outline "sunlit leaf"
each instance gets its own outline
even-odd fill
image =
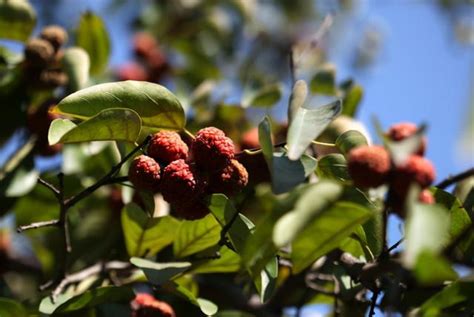
[[[199,307],[203,313],[207,316],[214,316],[218,310],[218,306],[212,302],[206,299],[202,298],[198,298],[188,289],[184,285],[177,283],[168,283],[164,286],[169,290],[174,292],[178,295],[187,300],[193,304]]]
[[[34,9],[27,0],[0,0],[0,38],[22,41],[26,41],[30,36],[36,24],[36,14]]]
[[[171,280],[175,278],[182,273],[188,270],[191,266],[191,262],[174,262],[160,263],[140,258],[132,257],[130,260],[131,263],[136,266],[143,270],[148,280],[153,284],[160,285]]]
[[[192,269],[192,273],[218,273],[235,272],[239,270],[241,261],[240,256],[235,253],[235,252],[224,246],[219,251],[220,257],[216,259],[206,260],[198,264],[197,267]]]
[[[429,252],[422,252],[417,258],[415,266],[413,268],[413,272],[415,277],[420,284],[427,286],[440,285],[447,281],[453,281],[458,277],[451,264],[444,258],[440,256],[435,255]]]
[[[297,81],[296,81],[293,87],[290,99],[288,110],[288,122],[291,122],[294,116],[294,115],[299,108],[303,106],[304,102],[305,102],[308,94],[308,88],[306,82],[303,80],[299,80]]]
[[[70,120],[68,119],[63,119],[59,118],[51,122],[48,133],[48,141],[50,145],[58,143],[65,134],[73,129],[78,126]]]
[[[330,64],[325,64],[321,68],[314,76],[311,80],[310,85],[311,92],[315,94],[334,95],[337,93],[336,80],[336,70],[334,65]]]
[[[351,80],[341,83],[341,88],[344,92],[343,101],[343,107],[342,114],[347,116],[354,117],[357,112],[358,108],[363,97],[364,92],[362,87]]]
[[[85,88],[89,78],[90,60],[88,53],[83,49],[79,47],[71,47],[66,49],[65,49],[63,58],[62,59],[62,64],[66,73],[68,76],[68,91],[73,92]]]

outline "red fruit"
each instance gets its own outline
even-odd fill
[[[177,202],[172,205],[177,216],[184,219],[189,220],[197,220],[202,218],[209,214],[210,211],[206,205],[201,201],[201,196],[196,199],[190,201],[184,200],[181,202]]]
[[[66,31],[61,26],[53,25],[49,25],[51,26],[46,26],[41,32],[40,37],[50,43],[56,51],[64,44],[67,42],[68,36]]]
[[[123,81],[128,80],[145,81],[148,79],[148,75],[145,69],[140,65],[132,62],[124,65],[120,67],[117,73],[117,79]]]
[[[205,186],[205,182],[197,177],[195,170],[190,167],[184,160],[180,159],[172,162],[164,169],[162,181],[162,194],[164,199],[170,204],[179,203],[185,200],[194,200],[200,196],[204,192]]]
[[[137,189],[155,192],[159,191],[160,185],[160,167],[158,163],[152,158],[145,155],[140,155],[133,160],[130,166],[128,175],[130,181]]]
[[[229,164],[230,160],[234,158],[234,146],[233,142],[230,138],[226,137],[223,131],[214,127],[208,127],[198,131],[192,145],[192,149],[195,161],[198,166],[209,171],[213,171],[221,169]]]
[[[356,148],[350,151],[348,159],[348,167],[349,173],[354,182],[355,186],[365,188],[377,187],[385,183],[389,174],[391,165],[389,153],[381,146],[371,146],[365,145]]]
[[[259,136],[258,132],[258,128],[251,128],[253,129],[249,130],[242,135],[240,145],[242,149],[253,149],[258,148],[260,147],[259,140],[258,136]]]
[[[144,57],[149,55],[157,46],[157,42],[156,41],[151,34],[142,32],[144,33],[138,33],[134,35],[133,43],[134,49],[135,54],[140,57]]]
[[[217,173],[211,175],[209,182],[209,188],[212,193],[222,193],[229,196],[235,195],[243,189],[247,185],[248,181],[248,175],[247,171],[243,165],[236,160],[231,160],[230,164],[226,166],[223,170]]]
[[[172,307],[168,303],[155,299],[152,295],[145,293],[140,293],[136,295],[134,300],[130,302],[130,306],[132,311],[132,317],[175,317],[175,313]]]
[[[116,214],[120,214],[121,211],[124,206],[121,189],[117,187],[113,187],[110,192],[108,198],[108,205],[113,213]]]
[[[188,147],[184,141],[181,138],[178,133],[171,131],[161,131],[153,135],[153,136],[148,147],[148,155],[160,162],[164,164],[167,164],[173,161],[181,159],[186,160],[188,156]]]
[[[419,197],[419,201],[425,204],[430,204],[430,205],[435,203],[435,199],[432,193],[428,190],[424,190],[420,192]]]
[[[393,172],[393,176],[392,180],[391,185],[393,189],[400,197],[404,198],[408,191],[411,184],[414,183],[418,184],[421,188],[425,188],[429,186],[434,181],[435,177],[435,171],[434,167],[430,161],[420,156],[416,155],[411,155],[408,159],[403,165],[397,166]]]
[[[396,141],[401,141],[413,135],[417,132],[418,128],[414,123],[406,122],[395,124],[390,127],[387,133],[387,135],[391,140]],[[426,139],[424,136],[419,148],[416,153],[421,156],[423,156],[425,152],[426,144]]]

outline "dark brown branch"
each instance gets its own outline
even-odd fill
[[[60,222],[59,221],[58,219],[54,219],[52,220],[37,222],[22,226],[19,226],[16,231],[20,233],[27,230],[40,228],[54,226],[58,226]]]
[[[59,197],[59,191],[55,186],[43,179],[39,177],[38,179],[38,183],[44,186],[50,190],[54,193],[56,197]]]
[[[437,188],[444,189],[451,185],[461,181],[471,176],[474,176],[474,167],[455,175],[449,177],[435,185]]]
[[[387,252],[390,252],[397,248],[404,240],[403,236],[402,238],[398,240],[398,241],[388,248]]]
[[[378,291],[374,291],[371,300],[371,304],[368,316],[371,317],[375,315],[375,310],[377,299],[378,299],[379,291],[377,290]]]

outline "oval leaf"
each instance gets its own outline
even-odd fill
[[[117,140],[135,142],[140,135],[141,127],[141,120],[137,113],[130,109],[123,109],[117,108],[115,109],[107,109],[102,111],[98,114],[90,119],[85,121],[68,131],[60,137],[58,143],[73,143],[91,141]]]
[[[0,38],[22,41],[27,41],[35,26],[36,22],[36,14],[33,8],[27,0],[0,0]]]
[[[340,135],[336,140],[336,145],[339,150],[345,155],[347,155],[353,148],[364,145],[368,145],[368,142],[366,138],[361,132],[354,130],[349,130]]]
[[[324,178],[331,179],[339,181],[344,181],[350,179],[350,177],[348,173],[347,164],[345,157],[341,154],[336,153],[332,153],[324,156],[318,161],[317,169],[317,173],[320,178]]]
[[[90,72],[95,75],[101,73],[107,65],[110,53],[110,43],[109,36],[104,23],[100,17],[91,12],[87,12],[82,15],[80,19],[76,37],[76,44],[87,52],[90,58]]]
[[[320,134],[334,118],[338,116],[341,110],[341,100],[337,100],[324,106],[323,106],[312,109],[302,107],[297,110],[294,118],[290,124],[287,136],[288,156],[290,160],[298,160],[313,140],[319,136]]]
[[[68,76],[68,89],[71,93],[84,88],[88,82],[89,76],[90,61],[88,53],[83,49],[79,47],[66,48],[62,62],[64,69]]]
[[[84,120],[94,116],[106,109],[113,108],[126,108],[131,109],[137,113],[142,120],[142,128],[153,131],[161,129],[180,130],[184,127],[185,123],[184,111],[178,99],[169,90],[162,86],[154,83],[135,81],[118,82],[101,84],[89,87],[72,94],[63,99],[54,109],[55,112]]]
[[[133,257],[130,260],[131,263],[136,266],[143,270],[148,280],[154,284],[160,285],[175,278],[179,275],[187,270],[191,267],[191,262],[178,262],[160,263],[154,262],[144,259]]]
[[[291,122],[294,115],[299,108],[303,105],[306,100],[308,93],[308,88],[306,82],[303,80],[298,80],[294,84],[290,98],[290,101],[288,109],[288,122]]]

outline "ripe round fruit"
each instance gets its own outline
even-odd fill
[[[123,81],[128,80],[145,81],[148,79],[148,75],[145,69],[140,65],[136,63],[129,63],[120,67],[117,73],[117,79]]]
[[[411,184],[414,183],[418,184],[421,188],[425,188],[432,184],[435,178],[435,169],[430,161],[420,156],[416,155],[411,155],[408,159],[404,164],[395,168],[393,172],[393,176],[391,184],[394,191],[401,197],[405,197]]]
[[[195,172],[184,160],[180,159],[172,162],[167,166],[165,168],[163,172],[162,182],[162,186],[161,190],[163,197],[168,203],[173,204],[180,203],[185,200],[190,201],[196,200],[204,191],[205,187],[205,183],[200,179],[197,176]]]
[[[56,51],[64,44],[67,42],[68,36],[66,31],[61,26],[55,25],[49,25],[51,26],[46,26],[41,32],[40,37],[50,43]]]
[[[135,298],[135,299],[130,302],[130,307],[132,311],[132,317],[149,317],[153,316],[168,317],[175,317],[175,313],[172,307],[168,303],[155,299],[152,295],[145,293],[138,293]]]
[[[158,163],[152,158],[148,156],[144,155],[140,155],[133,160],[130,166],[128,175],[130,181],[136,188],[140,190],[144,190],[153,192],[157,192],[160,187],[160,167]]]
[[[52,45],[48,41],[41,39],[36,38],[29,40],[26,44],[24,51],[25,59],[29,64],[33,66],[42,67],[47,66],[54,56],[54,49]]]
[[[209,171],[213,171],[221,169],[227,165],[234,156],[234,146],[233,142],[230,138],[226,137],[223,131],[214,127],[208,127],[198,131],[192,145],[192,149],[195,161],[198,166]]]
[[[231,160],[230,164],[226,166],[223,170],[217,173],[211,175],[209,182],[209,188],[211,192],[216,193],[222,193],[229,196],[235,195],[243,189],[247,185],[248,181],[248,173],[245,167],[236,160]]]
[[[152,157],[157,161],[166,164],[170,163],[173,161],[181,159],[186,160],[188,156],[188,147],[184,141],[181,138],[178,133],[171,131],[161,131],[153,135],[153,136],[148,147],[148,155]]]
[[[144,33],[138,33],[134,35],[133,44],[135,54],[140,57],[145,57],[149,55],[157,46],[157,42],[156,41],[151,34],[142,32]]]
[[[402,122],[393,125],[388,129],[387,135],[391,140],[396,141],[401,141],[413,135],[417,132],[418,128],[416,124],[408,122]],[[426,146],[426,137],[423,137],[420,145],[416,153],[418,155],[423,156],[425,152]]]
[[[350,151],[348,159],[348,167],[349,173],[354,182],[355,186],[365,188],[370,188],[377,187],[385,183],[389,174],[391,165],[389,153],[381,146],[360,146]]]

